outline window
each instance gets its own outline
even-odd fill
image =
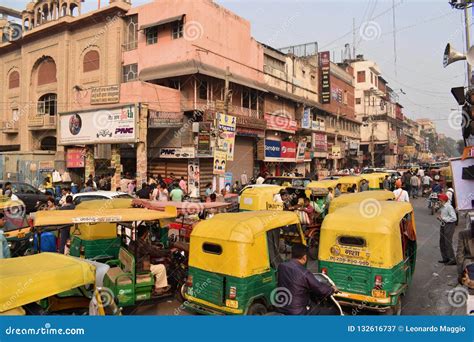
[[[366,81],[365,75],[365,71],[358,71],[357,74],[357,81],[358,83],[362,83]]]
[[[371,84],[375,83],[374,82],[373,77],[374,79],[374,75],[371,71],[370,75],[371,77]]]
[[[40,115],[46,115],[55,116],[57,113],[57,95],[53,93],[49,93],[44,95],[39,98],[37,105],[37,114]]]
[[[18,71],[12,71],[9,76],[9,89],[18,88],[20,84],[20,76]]]
[[[361,98],[356,98],[355,101],[356,104],[361,104]]]
[[[84,55],[83,64],[83,72],[88,72],[92,71],[97,70],[100,68],[100,59],[98,51],[94,50],[88,52]]]
[[[222,254],[222,248],[220,245],[212,243],[203,243],[202,250],[207,253],[219,255]]]
[[[12,111],[12,115],[11,119],[16,122],[17,121],[19,120],[19,112],[18,108],[13,108]]]
[[[175,39],[182,38],[183,36],[183,21],[181,20],[182,21],[178,21],[172,24],[172,38]]]
[[[146,29],[146,41],[147,45],[149,45],[156,44],[158,40],[158,28],[156,25],[155,27],[151,27]]]
[[[338,238],[338,243],[342,245],[353,246],[358,247],[362,247],[366,246],[366,242],[364,238],[349,236],[341,236],[339,237]]]
[[[127,29],[126,42],[124,47],[126,51],[133,50],[137,48],[138,38],[138,15],[131,15],[128,20]]]
[[[200,99],[207,100],[208,96],[207,90],[208,88],[208,83],[205,81],[201,81],[199,85],[198,94]]]
[[[134,64],[132,64],[123,66],[122,71],[122,82],[124,83],[136,80],[137,79],[138,71],[138,67],[136,63]]]

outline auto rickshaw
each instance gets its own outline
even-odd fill
[[[321,229],[319,252],[319,270],[332,278],[341,292],[336,295],[340,303],[363,309],[368,309],[391,314],[400,314],[401,308],[401,296],[407,291],[415,270],[416,256],[416,232],[413,208],[409,202],[382,201],[365,205],[361,203],[348,205],[326,216]]]
[[[262,187],[254,187],[248,188],[243,191],[240,196],[239,210],[242,211],[274,210],[283,210],[283,204],[274,201],[274,196],[279,193],[280,190],[285,189],[285,187],[276,185],[274,186],[269,185]]]
[[[343,176],[338,179],[336,185],[341,183],[341,192],[343,193],[347,193],[349,188],[353,186],[354,185],[356,185],[357,191],[360,191],[360,185],[363,179],[363,177],[359,176]]]
[[[139,272],[136,262],[137,250],[128,248],[129,244],[137,238],[136,229],[140,224],[145,224],[150,232],[150,243],[159,244],[160,220],[178,216],[175,207],[167,207],[164,212],[139,208],[107,209],[102,210],[82,209],[58,211],[42,211],[36,213],[35,222],[35,231],[41,233],[44,227],[87,224],[115,223],[122,240],[122,244],[119,250],[117,258],[106,262],[111,268],[104,276],[104,286],[110,289],[117,299],[119,306],[131,306],[152,299],[159,299],[151,296],[154,284],[154,275],[149,271]],[[172,295],[183,284],[186,277],[178,272],[167,272],[169,282],[172,287],[171,291],[166,293],[163,297]],[[102,231],[101,225],[90,230]],[[111,229],[107,225],[104,230]],[[80,257],[84,257],[83,252]]]
[[[362,177],[368,182],[369,190],[384,190],[383,185],[386,174],[388,176],[390,175],[387,173],[372,173],[370,174],[364,174]]]
[[[20,200],[12,200],[8,197],[4,196],[0,196],[0,213],[2,213],[6,222],[3,228],[5,238],[6,238],[10,249],[11,257],[22,256],[28,254],[32,250],[33,240],[33,236],[31,232],[31,229],[25,215],[26,212],[24,203]]]
[[[326,189],[330,188],[334,189],[339,182],[337,179],[332,180],[328,179],[327,180],[315,181],[312,182],[307,185],[306,188],[310,189],[315,188],[324,188]]]
[[[295,243],[306,243],[297,215],[293,212],[281,211],[259,211],[257,212],[247,212],[219,214],[208,220],[202,221],[195,227],[191,235],[188,279],[186,284],[185,301],[184,305],[189,310],[203,314],[258,315],[263,315],[273,306],[272,294],[277,286],[277,280],[276,273],[278,265],[291,257],[291,245]]]
[[[115,305],[114,298],[107,290],[96,287],[97,279],[95,266],[88,262],[80,259],[55,253],[42,253],[34,255],[5,259],[0,262],[0,315],[50,314],[65,313],[82,314],[90,312],[91,303],[97,307],[99,315],[120,313]]]
[[[368,191],[355,193],[345,194],[331,200],[328,213],[332,213],[338,209],[354,203],[369,203],[368,201],[374,202],[375,201],[388,201],[396,199],[393,192],[385,190],[377,190],[373,191]]]

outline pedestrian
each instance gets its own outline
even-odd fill
[[[97,185],[92,174],[90,174],[88,180],[91,180],[92,184],[93,190],[97,190]]]
[[[360,190],[361,192],[366,191],[370,190],[369,189],[369,185],[367,181],[368,180],[363,179],[361,182],[360,186]],[[357,192],[356,190],[355,192]]]
[[[234,193],[238,193],[240,192],[242,188],[239,184],[239,182],[240,181],[236,180],[232,188],[232,192]]]
[[[160,184],[159,182],[158,191],[158,201],[167,202],[169,199],[169,194],[165,183],[163,180]]]
[[[423,177],[422,175],[422,181],[423,193],[427,192],[430,187],[432,181],[433,181],[431,177],[427,174],[426,173]]]
[[[265,180],[265,179],[262,174],[263,173],[260,173],[256,180],[256,184],[263,184]]]
[[[128,183],[127,190],[127,191],[129,195],[133,195],[136,189],[136,180],[132,180],[132,181]]]
[[[386,175],[383,182],[383,189],[386,190],[390,190],[390,180],[388,175]]]
[[[66,200],[67,196],[72,195],[71,190],[70,188],[65,187],[61,189],[62,196],[58,203],[60,207],[64,206],[66,204]]]
[[[4,184],[3,195],[8,197],[12,200],[14,201],[18,201],[20,199],[14,194],[13,189],[11,182],[7,182]]]
[[[59,242],[59,253],[64,254],[65,254],[65,247],[67,243],[67,242],[70,238],[70,230],[72,226],[67,226],[65,227],[60,229],[59,232],[60,241]],[[73,196],[71,195],[67,195],[65,200],[65,204],[62,206],[57,209],[59,210],[74,210],[75,206],[73,202]]]
[[[178,186],[175,186],[172,190],[169,195],[171,201],[176,202],[182,202],[184,194],[183,190]]]
[[[81,191],[84,192],[90,192],[94,191],[93,185],[93,181],[90,179],[88,179],[86,183],[86,187]]]
[[[326,202],[329,207],[329,205],[330,203],[334,197],[333,193],[333,189],[332,187],[328,187],[328,194],[326,198]]]
[[[207,183],[209,184],[206,184],[205,194],[206,198],[209,198],[210,196],[213,192],[212,187],[212,183]]]
[[[47,199],[46,206],[45,210],[56,210],[56,207],[54,198],[51,196],[50,195]]]
[[[188,193],[187,188],[187,182],[185,181],[183,176],[182,175],[179,182],[179,186],[185,194]]]
[[[456,265],[455,257],[453,247],[453,237],[455,229],[455,224],[457,217],[454,209],[450,203],[447,195],[442,193],[438,195],[438,198],[441,203],[441,206],[439,214],[437,218],[440,222],[440,250],[442,258],[439,262],[448,265]]]
[[[3,230],[6,223],[5,216],[3,212],[0,212],[0,259],[10,258],[11,256],[9,245],[7,240],[4,234],[4,230]]]
[[[407,171],[403,174],[402,179],[402,186],[407,192],[409,195],[411,192],[411,187],[410,183],[411,177],[412,176],[410,171]]]
[[[395,182],[396,190],[393,191],[395,197],[395,201],[402,202],[409,202],[409,196],[407,191],[402,188],[402,181],[399,179]]]
[[[334,198],[336,198],[342,195],[341,189],[342,186],[339,182],[336,186],[336,187],[334,191]]]
[[[137,197],[141,199],[149,199],[150,197],[151,189],[149,185],[143,181],[141,189],[136,192]]]
[[[415,174],[413,174],[410,179],[411,195],[414,199],[418,197],[418,190],[419,180],[417,175]]]

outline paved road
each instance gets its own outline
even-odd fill
[[[436,262],[441,258],[439,250],[439,226],[438,222],[434,216],[430,215],[426,205],[426,199],[422,198],[411,200],[415,210],[418,244],[417,259],[417,263],[413,281],[406,295],[402,301],[402,315],[461,315],[465,314],[465,306],[453,306],[448,299],[450,292],[457,286],[456,266],[445,266]],[[137,308],[133,314],[140,315],[188,315],[188,313],[180,307],[180,303],[174,299],[155,305],[141,306]],[[454,245],[456,246],[457,232],[465,227],[465,221],[461,220],[457,228]],[[358,313],[359,315],[372,314],[372,313],[363,311]]]

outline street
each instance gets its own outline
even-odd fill
[[[449,294],[457,285],[456,266],[445,266],[437,262],[441,258],[439,250],[439,225],[436,217],[429,214],[425,198],[410,199],[415,209],[418,248],[416,269],[413,280],[407,293],[402,300],[402,315],[465,315],[465,305],[450,305],[448,300]],[[131,314],[140,315],[190,315],[184,309],[180,308],[181,303],[175,299],[158,304],[140,306]],[[456,246],[457,232],[465,227],[465,221],[461,218],[454,237],[454,246]],[[370,315],[374,313],[366,311],[359,311],[357,315]],[[347,310],[348,315],[352,314],[351,310]]]

